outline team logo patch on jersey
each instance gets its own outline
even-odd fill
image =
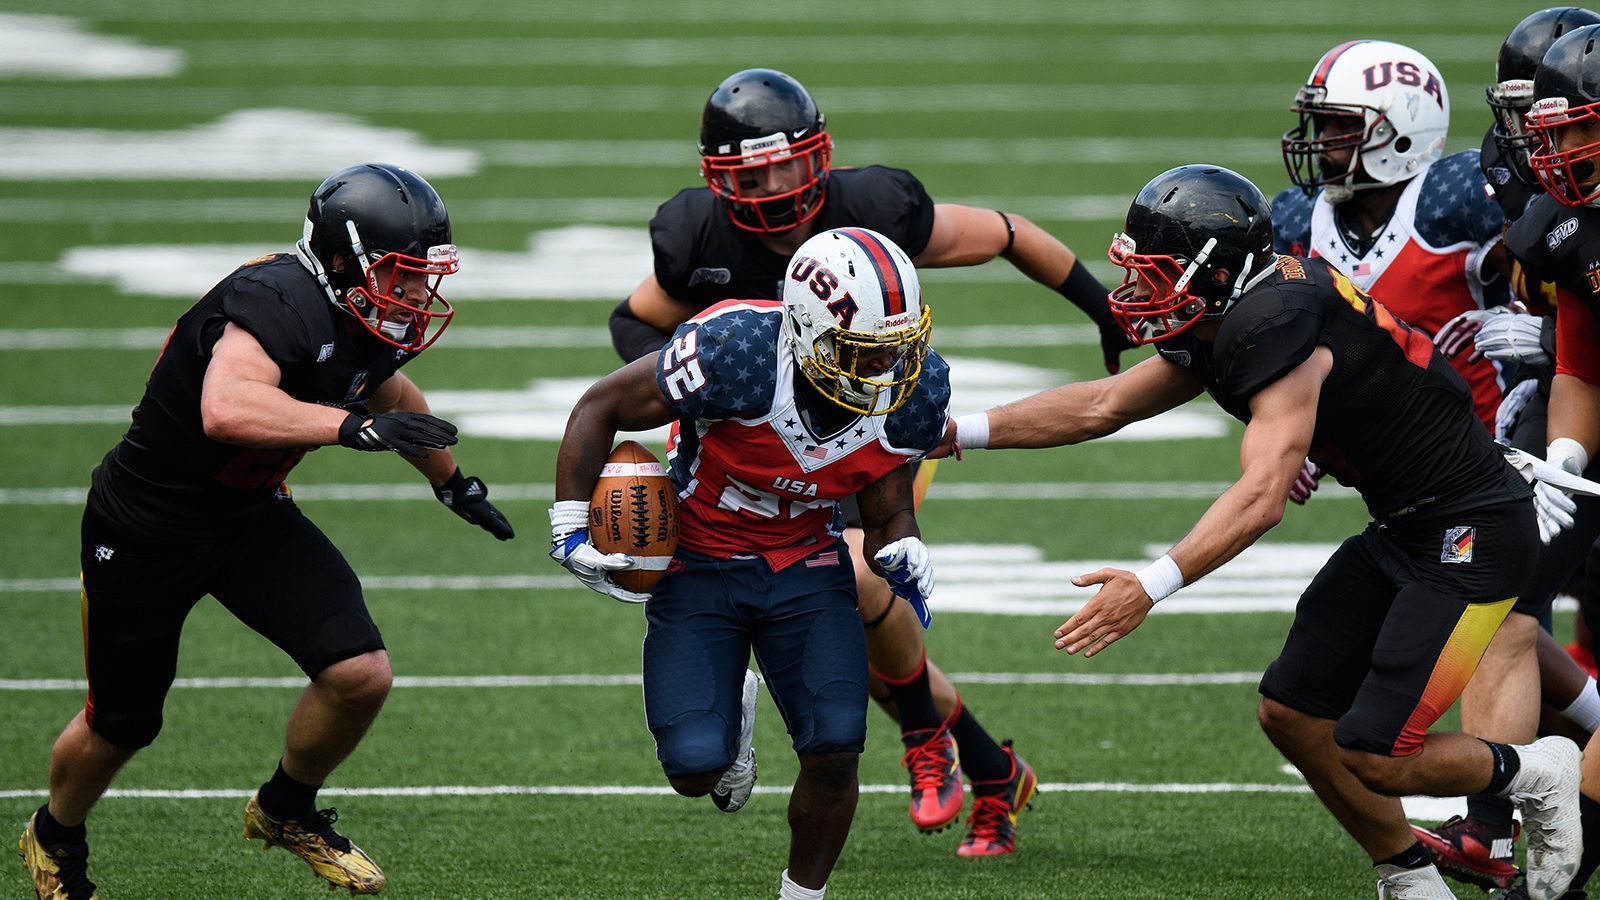
[[[115,552],[115,549],[102,544],[97,544],[94,548],[94,553],[95,559],[99,562],[107,562],[111,560]]]
[[[1475,538],[1475,527],[1467,526],[1450,527],[1445,531],[1441,559],[1441,563],[1454,564],[1464,564],[1471,563],[1473,556],[1473,546]]]
[[[1573,217],[1565,220],[1547,233],[1546,238],[1547,248],[1553,251],[1567,238],[1577,231],[1578,225],[1577,218]]]
[[[1485,173],[1493,184],[1503,186],[1509,182],[1511,175],[1509,168],[1496,166],[1487,168]]]
[[[728,284],[731,280],[731,272],[728,268],[712,267],[702,267],[696,269],[692,272],[688,281],[688,286],[693,287],[700,284],[714,284],[719,285]]]
[[[326,362],[333,356],[334,348],[334,343],[330,342],[321,345],[316,361],[318,363]]]
[[[1186,350],[1169,351],[1164,349],[1157,350],[1161,356],[1182,367],[1190,367],[1193,363],[1192,354]]]
[[[840,564],[839,552],[836,550],[821,553],[805,560],[805,566],[810,568],[836,566]]]

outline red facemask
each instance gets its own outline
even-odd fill
[[[1186,291],[1192,273],[1190,264],[1173,256],[1137,253],[1134,241],[1124,234],[1117,234],[1108,251],[1109,260],[1125,270],[1124,282],[1108,294],[1109,309],[1126,336],[1135,344],[1144,344],[1162,340],[1183,332],[1200,321],[1208,306],[1206,299]],[[1147,296],[1139,297],[1141,285],[1148,287]]]
[[[702,158],[701,172],[712,192],[723,200],[734,224],[744,230],[759,233],[780,233],[790,230],[815,216],[821,209],[825,192],[824,181],[831,161],[832,139],[825,131],[794,142],[730,155],[707,155]],[[775,165],[789,165],[798,168],[798,185],[778,193],[756,195],[741,186],[741,176],[760,178],[762,170]],[[748,143],[761,144],[767,140],[762,139]]]
[[[455,314],[452,305],[438,293],[441,278],[458,272],[459,261],[455,245],[442,245],[429,248],[427,259],[390,252],[366,267],[363,279],[341,296],[347,308],[370,333],[381,341],[413,354],[421,352],[436,341]],[[395,293],[404,275],[422,275],[422,297],[417,297],[408,289],[403,298]]]
[[[1537,143],[1529,158],[1529,165],[1545,190],[1561,204],[1571,207],[1580,207],[1600,199],[1600,182],[1585,188],[1582,184],[1593,176],[1600,153],[1600,139],[1564,150],[1556,150],[1556,129],[1583,123],[1600,121],[1600,103],[1568,108],[1564,98],[1548,98],[1535,103],[1526,116],[1527,129],[1536,139]]]

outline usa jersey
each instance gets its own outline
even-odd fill
[[[1450,155],[1426,167],[1405,185],[1392,216],[1372,245],[1360,254],[1349,246],[1336,220],[1334,207],[1321,191],[1309,199],[1298,187],[1281,191],[1273,201],[1274,248],[1278,253],[1325,258],[1397,317],[1431,336],[1458,313],[1507,302],[1505,284],[1482,271],[1486,256],[1500,237],[1505,218],[1484,178],[1476,149]],[[1496,365],[1487,359],[1468,363],[1466,353],[1450,361],[1470,386],[1477,415],[1491,430],[1503,391]]]
[[[661,352],[656,373],[661,392],[679,415],[668,442],[669,467],[680,501],[680,546],[723,559],[738,554],[760,554],[776,572],[816,552],[818,543],[838,533],[837,503],[907,463],[919,459],[940,443],[947,419],[950,390],[947,364],[930,349],[907,403],[887,415],[859,417],[835,435],[813,435],[795,400],[797,363],[782,333],[782,304],[774,301],[733,301],[717,304],[682,325]]]

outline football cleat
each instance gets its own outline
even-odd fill
[[[36,812],[28,821],[19,841],[20,854],[33,882],[38,900],[97,900],[96,885],[87,877],[87,860],[89,851],[86,843],[79,845],[61,845],[48,849],[39,842],[35,829]]]
[[[1443,874],[1488,890],[1509,888],[1519,873],[1513,862],[1515,841],[1520,833],[1520,826],[1514,824],[1510,838],[1488,834],[1489,829],[1481,823],[1467,818],[1456,816],[1433,828],[1427,828],[1413,824],[1411,830],[1428,851]]]
[[[343,886],[353,894],[377,894],[386,884],[385,874],[367,854],[332,828],[338,817],[335,809],[317,811],[310,821],[278,819],[265,813],[260,806],[258,794],[247,803],[244,816],[244,837],[248,840],[262,840],[264,852],[274,846],[280,846],[305,860],[316,874],[327,881],[331,891]]]
[[[1526,886],[1531,900],[1552,900],[1561,896],[1575,876],[1583,850],[1578,799],[1580,750],[1573,742],[1563,737],[1552,736],[1515,748],[1522,764],[1505,793],[1520,805],[1527,842]]]
[[[753,729],[760,683],[760,678],[753,670],[746,670],[741,701],[741,725],[739,737],[738,752],[733,763],[724,773],[711,792],[713,802],[719,810],[729,813],[737,812],[748,802],[757,778],[757,765],[753,742]]]
[[[954,823],[960,814],[965,798],[960,772],[958,751],[946,724],[934,729],[925,729],[903,732],[902,739],[906,749],[901,762],[910,774],[911,798],[909,808],[910,818],[919,829],[928,833],[940,831]]]
[[[1530,900],[1526,882],[1519,882],[1509,890],[1493,895],[1489,900]],[[1582,889],[1568,891],[1561,895],[1559,900],[1588,900],[1588,894]]]
[[[1456,895],[1447,885],[1438,869],[1432,864],[1410,870],[1396,865],[1383,864],[1375,867],[1379,877],[1377,893],[1379,900],[1455,900]]]
[[[962,857],[1000,856],[1014,852],[1016,845],[1015,826],[1020,811],[1029,806],[1037,787],[1037,778],[1031,767],[1016,755],[1009,740],[1001,746],[1012,760],[1012,773],[1008,778],[994,782],[973,782],[974,805],[968,821],[968,832],[956,851]]]

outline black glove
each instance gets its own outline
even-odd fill
[[[434,488],[435,495],[442,503],[466,521],[477,525],[501,541],[511,540],[514,536],[514,530],[503,514],[487,500],[487,489],[483,481],[476,477],[464,477],[458,467],[451,477],[442,485]]]
[[[427,414],[408,412],[390,412],[371,415],[351,413],[340,426],[338,442],[342,446],[358,450],[376,452],[395,451],[414,458],[426,458],[428,449],[443,449],[457,443],[456,428],[449,422]]]
[[[1117,374],[1120,370],[1120,353],[1133,346],[1109,310],[1107,300],[1107,290],[1081,261],[1077,260],[1066,279],[1057,288],[1057,292],[1082,309],[1097,325],[1104,364],[1109,374]]]
[[[1120,370],[1120,353],[1133,347],[1119,324],[1112,320],[1097,323],[1104,364],[1109,374],[1117,374]]]

